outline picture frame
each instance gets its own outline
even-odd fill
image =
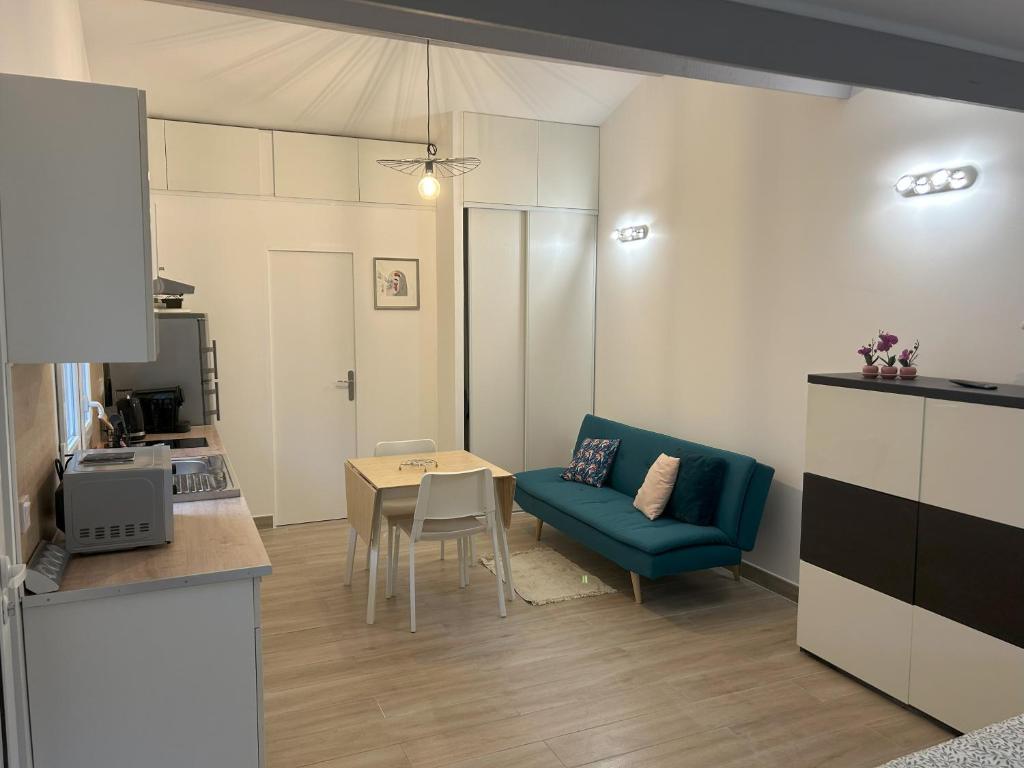
[[[379,310],[420,310],[420,288],[419,259],[397,258],[373,258],[374,286],[374,309]]]

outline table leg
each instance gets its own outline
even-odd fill
[[[375,620],[375,603],[378,574],[378,568],[380,544],[382,533],[382,528],[380,508],[380,493],[375,495],[374,511],[370,544],[368,589],[366,623],[373,624]]]

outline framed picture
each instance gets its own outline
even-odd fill
[[[418,310],[420,306],[419,295],[419,259],[400,259],[374,258],[375,287],[374,285],[374,309]]]

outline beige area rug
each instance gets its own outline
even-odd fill
[[[526,601],[534,605],[541,605],[612,593],[617,591],[552,549],[545,547],[537,547],[530,550],[511,554],[511,568],[515,591]],[[493,557],[480,557],[479,562],[494,574],[495,570]]]

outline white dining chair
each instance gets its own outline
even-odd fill
[[[436,472],[426,473],[422,478],[413,516],[394,518],[395,533],[389,558],[389,583],[394,584],[397,573],[397,565],[402,531],[409,539],[409,578],[410,632],[416,632],[415,557],[415,544],[422,540],[454,540],[458,541],[460,587],[467,587],[467,562],[470,556],[468,542],[473,535],[483,532],[489,533],[494,552],[499,615],[506,617],[505,592],[502,563],[508,563],[507,540],[498,530],[502,524],[496,505],[492,472],[486,468],[461,472],[444,473]]]
[[[384,493],[381,504],[384,519],[401,516],[411,516],[414,511],[418,488],[390,490]],[[377,442],[374,453],[374,457],[419,453],[437,452],[435,440],[428,438],[410,440]],[[351,585],[355,555],[358,544],[358,534],[354,528],[350,528],[347,556],[345,585]],[[371,543],[367,542],[366,570],[369,568]],[[391,596],[390,580],[385,596]],[[444,559],[443,543],[440,559]],[[390,566],[386,570],[390,575]]]

